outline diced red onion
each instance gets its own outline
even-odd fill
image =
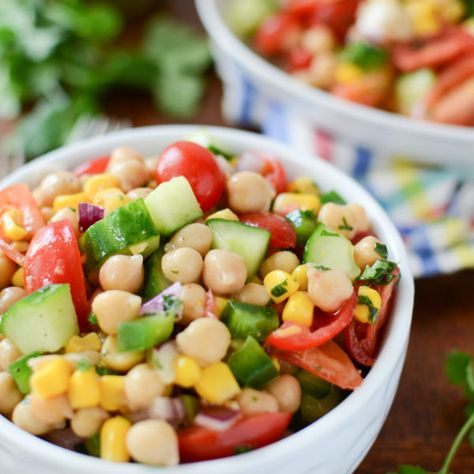
[[[212,406],[208,407],[203,407],[194,419],[194,424],[206,428],[216,431],[224,431],[231,427],[240,417],[240,412],[226,407],[218,406]]]
[[[183,403],[181,399],[178,398],[164,397],[159,396],[154,398],[149,408],[149,414],[150,418],[163,419],[170,422],[176,422],[184,420],[186,417],[186,411]]]
[[[177,282],[167,288],[149,301],[142,305],[140,314],[155,314],[163,311],[165,304],[164,296],[173,296],[182,299],[182,295],[183,289],[181,283]]]
[[[81,443],[84,439],[73,432],[71,428],[60,429],[54,430],[46,434],[43,438],[48,441],[69,450],[74,450],[77,445]]]
[[[263,165],[263,161],[261,157],[257,153],[249,152],[244,152],[241,156],[240,154],[237,164],[237,171],[252,171],[257,173],[261,172]]]
[[[104,208],[99,206],[88,203],[81,202],[78,207],[79,221],[79,228],[81,232],[85,232],[88,228],[98,221],[104,218]]]

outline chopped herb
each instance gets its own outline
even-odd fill
[[[345,199],[338,193],[335,191],[330,191],[326,193],[325,193],[320,196],[320,200],[321,204],[329,203],[330,202],[338,204],[343,205],[347,203]]]
[[[375,252],[383,259],[387,259],[388,255],[388,253],[387,246],[381,243],[377,242],[375,245]]]
[[[100,457],[100,438],[99,431],[92,436],[86,439],[84,443],[86,449],[89,455],[96,457]]]
[[[80,371],[86,371],[93,367],[93,364],[87,359],[82,359],[80,360],[79,360],[76,366],[76,369]]]
[[[287,292],[287,288],[288,282],[285,278],[285,280],[279,284],[275,286],[271,289],[271,295],[275,297],[277,297],[281,296]]]
[[[231,161],[234,159],[234,155],[228,152],[224,151],[215,145],[211,144],[210,143],[207,147],[209,151],[215,155],[221,156],[227,160],[227,161]]]
[[[98,320],[96,314],[92,312],[93,313],[90,313],[88,317],[88,321],[92,324],[96,325],[98,324]]]
[[[183,303],[183,301],[179,298],[175,296],[171,295],[167,295],[163,296],[164,305],[164,309],[165,313],[172,313],[176,314],[179,313],[182,307]]]
[[[159,369],[163,369],[163,366],[159,359],[156,357],[153,358],[153,363],[156,368]]]
[[[330,269],[329,267],[322,265],[318,264],[310,263],[306,265],[310,266],[312,268],[323,271],[329,271]]]
[[[96,366],[96,373],[99,375],[116,375],[119,373],[115,371],[106,367]]]
[[[341,230],[345,230],[352,231],[353,229],[353,227],[349,225],[345,217],[344,218],[343,216],[342,221],[343,224],[338,227]]]
[[[310,219],[316,219],[316,215],[314,211],[312,210],[299,210],[301,216]]]
[[[249,445],[243,445],[239,446],[236,446],[234,449],[234,454],[237,455],[245,453],[253,450],[254,449],[253,446]]]
[[[397,268],[397,264],[394,262],[379,259],[371,266],[367,266],[362,273],[358,278],[358,280],[363,281],[372,281],[377,284],[382,285],[386,285],[390,283],[394,278],[393,271]]]
[[[372,302],[368,296],[364,295],[359,295],[358,298],[357,302],[358,304],[367,306],[369,310],[369,323],[374,324],[377,320],[377,318],[379,311],[372,303]]]
[[[341,235],[337,233],[328,231],[329,230],[323,229],[320,235],[323,237],[341,237]]]
[[[354,42],[345,47],[341,54],[341,58],[343,61],[351,63],[359,67],[365,71],[376,70],[384,67],[387,62],[388,58],[387,52],[383,48],[364,42]]]

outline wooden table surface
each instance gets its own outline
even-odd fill
[[[456,274],[417,281],[414,315],[410,343],[405,367],[395,402],[382,431],[372,449],[356,472],[362,474],[383,474],[401,464],[419,464],[431,471],[438,470],[455,435],[463,422],[463,399],[459,391],[448,384],[442,368],[446,356],[454,347],[474,353],[474,271],[464,271]],[[144,94],[122,94],[110,97],[106,105],[110,114],[131,120],[135,126],[177,122],[159,114],[153,107],[151,99]],[[212,71],[209,75],[208,87],[199,113],[189,122],[201,124],[226,125],[220,112],[221,84]],[[199,22],[191,0],[167,0],[165,8],[179,18],[200,28]],[[461,448],[451,470],[456,474],[474,474],[474,452],[466,444]]]

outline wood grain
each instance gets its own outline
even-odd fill
[[[465,271],[452,275],[417,281],[415,306],[411,338],[405,367],[397,396],[386,423],[378,439],[357,472],[361,474],[383,474],[393,469],[399,464],[419,464],[431,471],[438,470],[455,435],[463,422],[463,399],[459,391],[449,385],[444,375],[443,366],[446,355],[455,347],[474,353],[474,271]],[[150,98],[146,95],[117,92],[106,98],[106,108],[110,114],[131,120],[135,126],[177,122],[167,117],[160,115],[154,107]],[[221,114],[220,104],[222,88],[215,74],[211,72],[206,93],[199,114],[189,122],[203,124],[226,125]],[[168,0],[163,8],[185,21],[199,27],[197,16],[190,0]],[[474,474],[474,453],[467,445],[463,445],[452,467],[452,472],[456,474]],[[132,31],[131,37],[139,30],[136,26]]]

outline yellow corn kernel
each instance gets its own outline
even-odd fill
[[[305,177],[301,177],[296,179],[289,183],[288,188],[289,192],[308,194],[319,196],[319,189],[312,179]]]
[[[293,271],[291,275],[294,280],[298,282],[300,289],[306,291],[308,287],[308,278],[307,274],[308,270],[308,266],[304,264],[297,266]]]
[[[283,301],[298,290],[299,286],[298,282],[294,280],[290,274],[281,270],[275,270],[268,273],[265,277],[263,283],[272,299],[275,303],[279,303]]]
[[[124,386],[124,376],[116,375],[105,375],[100,378],[101,395],[100,400],[101,407],[108,411],[116,411],[125,405],[126,401]]]
[[[195,389],[199,395],[209,402],[215,404],[221,404],[230,399],[240,392],[240,388],[236,380],[229,367],[223,362],[217,362],[203,369],[201,377],[195,386]]]
[[[349,62],[342,62],[337,65],[335,73],[335,79],[338,84],[344,85],[351,84],[358,81],[364,76],[364,72],[361,68],[354,64]]]
[[[54,200],[53,206],[54,212],[64,208],[68,207],[72,209],[77,210],[79,203],[83,202],[90,203],[91,201],[90,196],[84,192],[74,194],[57,196]]]
[[[435,34],[441,29],[442,25],[438,19],[435,6],[431,2],[424,0],[412,0],[407,4],[406,9],[411,21],[414,33],[422,36]]]
[[[217,296],[215,298],[215,313],[217,317],[220,317],[222,314],[228,302],[228,300],[229,299]]]
[[[128,462],[130,458],[126,445],[126,437],[131,425],[130,421],[121,416],[116,416],[105,421],[100,432],[100,457],[108,461],[117,462]]]
[[[79,369],[75,370],[71,377],[69,387],[68,393],[70,404],[73,409],[96,407],[100,404],[101,394],[100,379],[94,367],[83,370]]]
[[[375,323],[381,306],[381,298],[379,293],[375,290],[369,287],[365,286],[360,286],[358,290],[358,303],[355,308],[354,315],[355,319],[363,323]]]
[[[437,12],[442,19],[449,23],[457,23],[465,16],[466,12],[466,3],[461,0],[450,0],[442,2],[435,2],[435,7],[437,7]]]
[[[193,386],[200,380],[201,376],[201,369],[196,360],[191,357],[185,356],[178,356],[175,362],[175,383],[183,387],[188,388]]]
[[[75,335],[70,338],[65,347],[65,353],[77,353],[85,351],[100,351],[101,347],[101,342],[99,337],[97,333],[91,332],[82,337]]]
[[[21,288],[24,288],[24,268],[20,266],[15,272],[12,277],[11,281],[13,286]]]
[[[227,208],[220,210],[210,215],[206,218],[206,221],[210,219],[222,219],[234,221],[239,221],[239,219],[237,215],[232,211],[228,208]]]
[[[125,205],[130,202],[130,198],[129,198],[118,188],[114,187],[101,190],[96,193],[93,199],[93,203],[100,206],[104,208],[107,214]]]
[[[273,211],[279,214],[284,215],[296,209],[305,210],[311,210],[317,213],[320,207],[320,200],[318,196],[312,194],[294,193],[280,193],[276,198],[273,205]]]
[[[117,188],[121,185],[117,177],[111,174],[104,173],[91,176],[84,185],[84,191],[88,194],[93,198],[99,191],[110,188]]]
[[[30,379],[31,393],[45,398],[49,398],[60,395],[65,394],[68,390],[70,384],[71,374],[71,365],[62,357],[57,357],[40,366],[40,368],[33,373]]]
[[[284,328],[285,329],[278,329],[274,331],[274,335],[282,338],[294,336],[297,334],[301,333],[302,329],[302,328],[296,325],[292,325],[292,326]]]
[[[272,357],[272,360],[273,364],[277,370],[279,372],[280,372],[281,366],[279,359],[275,358],[277,357]]]
[[[302,291],[297,291],[290,296],[284,307],[282,315],[283,321],[289,321],[302,326],[310,327],[312,323],[314,306],[312,301],[306,292]]]
[[[15,241],[19,241],[23,239],[28,236],[28,231],[20,225],[18,224],[19,218],[19,213],[12,210],[8,210],[2,214],[2,224],[4,235],[9,239]]]

